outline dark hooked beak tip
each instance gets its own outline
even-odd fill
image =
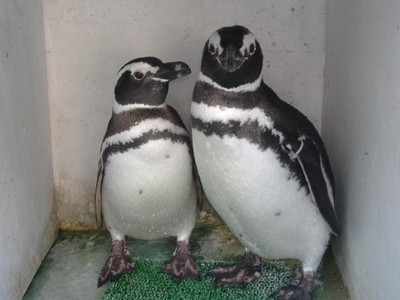
[[[186,64],[182,62],[177,62],[175,66],[175,70],[181,75],[179,76],[178,74],[178,77],[182,76],[186,76],[190,74],[191,72],[191,71],[190,67]]]
[[[169,62],[171,63],[166,63],[162,65],[161,65],[154,78],[156,80],[160,80],[171,81],[180,77],[188,76],[191,72],[191,70],[187,64],[182,62]]]

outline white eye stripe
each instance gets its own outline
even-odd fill
[[[154,74],[158,71],[159,67],[151,66],[150,64],[143,62],[137,62],[128,65],[124,67],[118,72],[117,77],[117,81],[119,80],[120,76],[126,72],[126,71],[130,71],[132,75],[133,74],[136,72],[139,72],[145,74],[150,71],[153,75]]]
[[[216,30],[215,32],[211,34],[210,38],[209,39],[208,46],[209,48],[211,44],[214,48],[215,48],[218,55],[220,55],[223,51],[223,49],[220,44],[221,38],[218,32]]]
[[[254,51],[251,51],[254,53],[257,47],[256,46],[256,40],[255,36],[251,33],[249,33],[243,36],[243,44],[239,51],[244,57],[246,54],[246,49],[248,52],[247,54],[250,54],[250,49],[251,45],[254,45]],[[209,39],[208,44],[209,50],[211,45],[215,48],[215,52],[219,55],[223,52],[223,49],[220,44],[221,38],[217,30],[213,33],[212,33]]]
[[[243,44],[241,48],[240,49],[240,53],[243,55],[247,54],[246,53],[246,49],[249,49],[252,44],[254,45],[254,49],[256,49],[256,41],[255,36],[251,33],[244,35],[243,40]]]

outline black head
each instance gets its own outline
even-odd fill
[[[263,60],[262,52],[260,46],[255,37],[246,27],[237,25],[230,27],[223,27],[214,32],[206,43],[203,52],[201,68],[202,74],[208,77],[219,85],[225,88],[233,88],[245,84],[254,82],[260,78],[262,70]]]
[[[169,82],[177,78],[189,75],[191,71],[188,65],[182,62],[176,62],[164,63],[156,57],[144,57],[132,60],[123,66],[119,71],[117,75],[117,80],[114,91],[115,95],[114,112],[122,111],[126,105],[135,104],[151,105],[153,106],[163,104],[168,92]]]

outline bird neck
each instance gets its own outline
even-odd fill
[[[166,107],[168,105],[164,102],[159,105],[155,105],[139,103],[135,103],[123,104],[125,105],[120,104],[115,100],[114,99],[113,108],[113,114],[118,114],[132,110],[139,109],[161,109]]]
[[[225,87],[212,79],[201,72],[200,73],[198,79],[199,82],[203,82],[208,84],[217,89],[227,92],[239,93],[256,91],[260,86],[262,81],[262,73],[260,73],[259,77],[254,81],[252,82],[244,83],[234,87]]]

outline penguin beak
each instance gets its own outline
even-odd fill
[[[237,50],[236,49],[235,45],[231,44],[228,44],[225,48],[221,55],[218,56],[217,59],[218,62],[225,71],[230,72],[234,72],[238,69],[240,68],[243,63],[247,58],[239,54]]]
[[[182,62],[168,62],[170,63],[165,63],[161,65],[160,65],[159,69],[156,73],[153,78],[153,80],[165,82],[168,82],[176,79],[182,77],[189,75],[191,72],[191,70],[188,65]]]

